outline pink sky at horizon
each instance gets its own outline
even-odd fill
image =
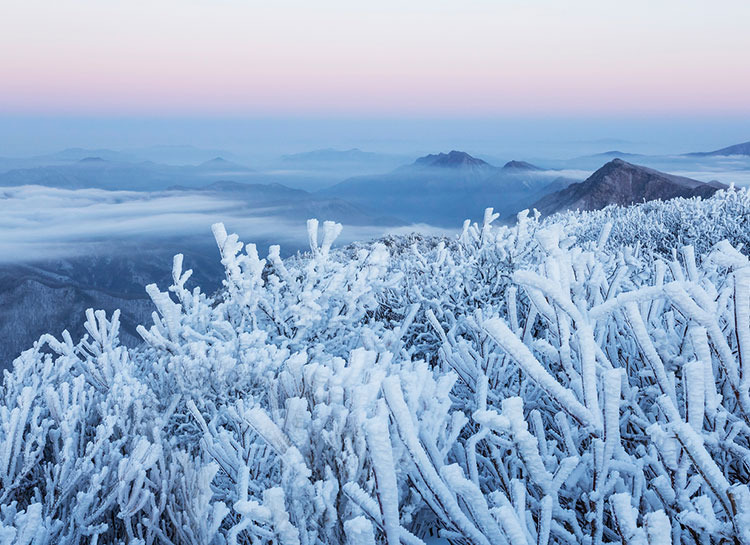
[[[465,2],[415,0],[407,4],[386,0],[370,5],[362,2],[281,0],[273,3],[235,0],[59,0],[27,0],[20,2],[0,3],[0,113],[288,115],[301,114],[369,115],[680,114],[750,114],[750,32],[750,3],[738,0],[713,3],[695,0],[630,1],[472,0]]]

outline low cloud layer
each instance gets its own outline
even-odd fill
[[[714,181],[718,181],[728,185],[733,184],[738,187],[750,187],[750,171],[694,171],[678,171],[674,174],[683,176],[706,182]]]
[[[228,231],[238,233],[245,242],[274,243],[290,245],[293,249],[304,248],[307,238],[305,216],[295,220],[277,215],[273,208],[249,209],[247,203],[206,193],[173,191],[149,193],[92,189],[70,190],[33,186],[0,188],[0,263],[24,262],[117,250],[118,244],[185,237],[185,247],[198,243],[211,243],[210,225],[217,222],[224,222]],[[394,228],[361,226],[345,227],[340,243],[369,239],[389,232],[398,233],[417,231],[434,234],[447,234],[453,232],[426,226],[414,226]]]

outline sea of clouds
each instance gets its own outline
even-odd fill
[[[67,257],[111,250],[120,243],[147,242],[178,238],[184,240],[186,248],[194,244],[212,244],[211,225],[222,221],[230,232],[237,232],[243,241],[286,245],[290,250],[305,249],[307,242],[306,217],[292,218],[275,207],[251,208],[244,202],[219,195],[185,191],[141,192],[88,189],[71,190],[36,186],[0,188],[0,263],[24,262]],[[346,226],[338,243],[369,239],[387,234],[401,234],[415,231],[427,234],[454,234],[451,230],[440,229],[425,225],[411,225],[400,227],[364,226]]]

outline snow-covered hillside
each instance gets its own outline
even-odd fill
[[[331,249],[341,225],[309,221],[310,254],[282,261],[276,246],[264,257],[219,225],[213,226],[226,274],[223,292],[213,298],[192,287],[179,255],[174,259],[173,286],[147,286],[156,308],[151,325],[139,328],[145,344],[134,350],[118,345],[118,316],[89,311],[86,339],[46,336],[16,360],[0,391],[0,543],[261,544],[419,544],[438,535],[454,544],[750,544],[750,265],[745,244],[750,237],[750,194],[746,190],[722,192],[708,200],[680,200],[541,219],[521,215],[516,227],[492,226],[496,216],[489,210],[482,225],[466,225],[457,241],[414,236]]]

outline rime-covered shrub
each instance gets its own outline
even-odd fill
[[[172,287],[147,286],[155,307],[152,324],[138,329],[145,343],[134,350],[118,345],[118,316],[89,311],[84,340],[46,335],[13,363],[0,392],[0,543],[276,544],[419,544],[434,535],[454,544],[750,543],[750,264],[746,256],[748,194],[737,190],[705,200],[681,200],[544,219],[521,214],[516,227],[493,226],[496,216],[488,209],[482,225],[467,224],[455,240],[413,236],[331,249],[342,226],[330,223],[308,222],[311,253],[284,261],[273,246],[265,258],[217,225],[213,228],[226,273],[223,289],[212,297],[188,286],[191,274],[175,256]]]
[[[750,193],[747,188],[732,188],[718,192],[713,198],[704,200],[699,197],[688,199],[678,198],[667,201],[652,201],[626,208],[610,206],[602,210],[582,212],[568,212],[549,217],[545,222],[565,223],[567,233],[582,239],[596,239],[604,225],[611,224],[612,230],[607,243],[608,250],[615,251],[619,246],[640,244],[645,250],[670,255],[673,250],[686,245],[692,245],[699,256],[707,253],[717,243],[726,239],[735,247],[742,246],[746,255],[750,247],[750,230],[746,227],[750,221]]]

